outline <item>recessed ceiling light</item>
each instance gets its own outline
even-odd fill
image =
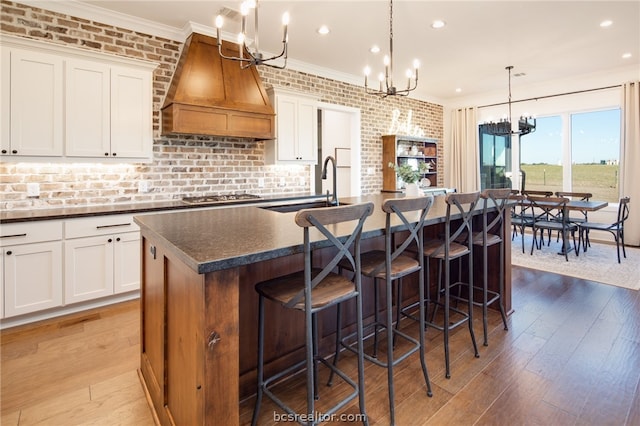
[[[317,29],[317,32],[322,35],[325,35],[329,33],[330,31],[330,29],[325,25],[323,25]]]
[[[371,53],[379,53],[380,51],[380,50],[379,46],[375,45],[371,47],[370,50]]]
[[[605,28],[610,27],[613,23],[613,21],[609,20],[605,20],[600,23],[600,27]]]
[[[632,54],[627,52],[626,54],[625,52],[622,56],[623,59],[628,59],[632,57]]]
[[[462,89],[460,88],[456,88],[455,91],[457,93],[461,93],[462,91]]]
[[[431,25],[432,28],[435,29],[439,29],[445,27],[446,25],[445,21],[441,20],[434,20]]]

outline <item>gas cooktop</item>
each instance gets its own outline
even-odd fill
[[[210,195],[191,197],[186,197],[182,198],[182,201],[187,204],[201,205],[202,204],[213,204],[243,201],[258,200],[262,198],[256,195],[250,194],[222,194],[220,195]]]

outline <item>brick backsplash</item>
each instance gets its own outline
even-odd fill
[[[0,32],[129,57],[144,59],[160,63],[153,75],[153,162],[146,164],[51,163],[23,163],[3,162],[0,166],[0,208],[5,209],[21,209],[169,200],[194,195],[246,192],[263,195],[309,192],[309,180],[302,186],[299,181],[310,174],[309,166],[282,166],[266,165],[264,160],[265,144],[273,142],[201,136],[160,136],[160,111],[182,48],[182,43],[121,28],[3,0],[0,13]],[[395,109],[405,115],[412,110],[412,123],[422,128],[427,137],[443,140],[443,106],[404,97],[381,99],[365,94],[362,87],[289,69],[281,70],[261,66],[258,71],[266,88],[272,86],[313,93],[324,102],[361,109],[361,150],[362,190],[363,194],[379,192],[382,187],[382,135],[386,134]],[[40,198],[27,198],[27,185],[37,181],[40,185]],[[439,168],[438,185],[443,185],[443,147],[441,142],[438,146]],[[138,193],[139,180],[149,181],[150,193]],[[365,174],[369,167],[376,172],[372,175]],[[264,179],[264,188],[258,185],[259,178]]]

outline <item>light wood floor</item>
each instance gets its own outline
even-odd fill
[[[480,346],[480,359],[473,358],[467,329],[463,326],[451,338],[452,378],[445,380],[441,333],[429,329],[427,360],[435,396],[427,398],[417,358],[410,358],[396,369],[396,425],[640,425],[640,292],[514,267],[513,303],[515,312],[509,319],[510,331],[503,331],[498,313],[492,312],[489,347]],[[53,321],[8,330],[1,333],[1,415],[1,425],[152,425],[153,420],[136,373],[139,361],[139,326],[138,303],[134,301]],[[385,370],[368,363],[366,370],[366,393],[370,425],[385,425],[389,423]],[[284,390],[303,404],[303,383],[295,381]],[[273,425],[273,407],[265,398],[260,424]],[[253,399],[243,402],[240,408],[242,424],[250,423]],[[321,401],[331,400],[326,392],[341,392],[340,384],[331,388],[321,387]],[[353,372],[353,357],[346,355],[340,365]],[[482,328],[478,315],[474,329],[481,343]],[[344,410],[348,414],[358,411],[355,403]],[[407,321],[407,330],[416,326]]]

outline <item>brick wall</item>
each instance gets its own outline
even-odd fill
[[[195,136],[160,136],[160,111],[181,51],[182,43],[125,29],[2,0],[0,15],[0,31],[5,33],[129,57],[144,59],[160,63],[153,76],[153,106],[154,156],[151,164],[125,164],[111,165],[95,163],[17,163],[3,162],[0,166],[0,209],[18,209],[128,202],[167,200],[208,193],[248,192],[263,195],[309,191],[308,180],[306,186],[300,185],[300,177],[309,176],[309,166],[277,166],[264,164],[264,144],[269,142],[257,142],[243,139]],[[395,108],[405,115],[412,110],[412,123],[422,128],[428,137],[443,140],[443,106],[407,98],[380,99],[365,94],[362,87],[288,69],[282,71],[262,66],[259,70],[265,88],[273,86],[321,95],[321,101],[361,109],[362,190],[364,194],[379,192],[382,186],[382,148],[381,135],[386,134]],[[29,182],[40,182],[40,199],[27,198],[26,187]],[[441,143],[438,149],[440,169],[437,185],[443,185],[443,148]],[[138,193],[138,180],[150,181],[150,193]],[[265,187],[258,187],[258,178],[264,178]],[[375,171],[373,175],[364,174],[369,167]],[[283,177],[287,185],[279,185]]]

